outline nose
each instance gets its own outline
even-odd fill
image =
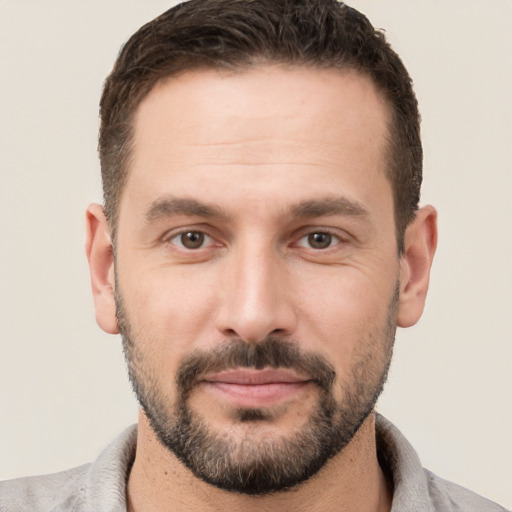
[[[237,337],[249,343],[258,343],[271,335],[290,336],[295,331],[297,323],[297,316],[293,306],[291,291],[288,285],[289,277],[285,262],[271,250],[245,248],[247,249],[233,255],[226,263],[218,308],[217,327],[224,337]]]

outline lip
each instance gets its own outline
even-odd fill
[[[297,375],[288,370],[276,369],[265,369],[261,370],[249,369],[235,369],[205,376],[202,382],[208,390],[237,407],[269,407],[291,399],[311,384],[311,380]]]

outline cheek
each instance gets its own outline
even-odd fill
[[[123,273],[120,267],[119,274],[119,285],[127,318],[131,327],[133,335],[148,361],[152,361],[151,365],[165,372],[174,372],[182,358],[203,341],[207,342],[207,334],[215,305],[215,295],[210,287],[204,285],[204,280],[194,278],[190,273],[177,271],[170,268],[138,273],[133,270]],[[123,279],[124,274],[128,279]]]
[[[347,368],[353,364],[365,350],[378,350],[378,347],[368,347],[369,344],[380,343],[384,346],[388,322],[389,309],[395,290],[396,282],[390,273],[385,280],[377,282],[355,268],[345,268],[333,273],[329,279],[324,279],[322,287],[309,286],[310,292],[301,299],[302,332],[300,338],[308,350],[321,351],[338,368]]]

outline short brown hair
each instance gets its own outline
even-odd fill
[[[159,81],[171,75],[191,69],[211,68],[238,69],[265,62],[298,65],[320,68],[354,69],[371,78],[387,102],[391,115],[389,138],[387,174],[393,188],[396,228],[399,251],[403,250],[403,235],[418,206],[422,176],[422,149],[420,137],[420,118],[411,80],[403,63],[387,42],[382,32],[375,29],[363,14],[337,0],[192,0],[174,7],[139,29],[122,48],[111,73],[106,79],[100,105],[99,153],[101,165],[106,216],[115,239],[119,202],[128,173],[134,114],[140,102]]]

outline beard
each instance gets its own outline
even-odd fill
[[[338,377],[332,365],[320,354],[300,350],[297,342],[270,337],[256,344],[249,344],[239,339],[228,340],[209,351],[193,352],[180,362],[175,381],[177,401],[172,407],[143,351],[140,336],[134,336],[124,309],[120,295],[116,296],[117,316],[131,383],[139,403],[160,443],[177,457],[196,477],[220,489],[250,495],[263,495],[287,490],[309,479],[348,444],[373,410],[387,378],[395,338],[398,297],[396,292],[389,306],[386,321],[357,344],[358,355],[344,378]],[[250,426],[242,436],[237,437],[225,432],[216,432],[201,412],[190,407],[190,397],[206,373],[225,371],[236,368],[281,368],[290,369],[307,376],[317,389],[319,397],[303,426],[287,435],[275,436],[259,435],[259,426],[266,422],[271,423],[276,412],[265,408],[236,408],[231,416],[235,423]],[[341,399],[335,399],[335,387],[341,391]]]

